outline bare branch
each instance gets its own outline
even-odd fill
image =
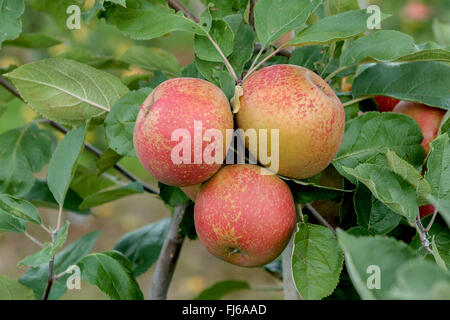
[[[249,17],[249,23],[252,27],[254,31],[255,29],[254,10],[255,8],[256,2],[259,0],[250,0]]]
[[[162,248],[158,260],[155,271],[153,275],[147,299],[150,300],[164,300],[167,298],[167,294],[170,284],[174,272],[184,239],[184,236],[180,235],[179,231],[179,227],[183,217],[186,206],[187,205],[181,204],[175,208],[169,228]]]
[[[197,23],[200,21],[197,17],[193,14],[181,3],[177,0],[168,0],[168,6],[175,10],[183,12],[185,16],[191,19]]]

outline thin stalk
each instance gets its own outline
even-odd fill
[[[336,231],[323,217],[311,204],[307,203],[305,205],[308,209],[314,216],[317,220],[329,229],[335,234],[336,234]]]
[[[39,247],[44,248],[44,246],[39,240],[32,236],[27,232],[25,230],[24,235],[28,238],[34,243],[39,246]]]
[[[331,80],[331,79],[341,72],[353,66],[343,66],[337,69],[329,75],[324,79],[327,82]]]
[[[344,108],[345,107],[353,104],[364,100],[369,99],[369,97],[359,97],[361,98],[354,99],[346,102],[342,104]]]

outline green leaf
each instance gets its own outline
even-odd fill
[[[450,23],[445,23],[440,21],[436,19],[434,19],[432,24],[433,32],[434,36],[437,41],[438,42],[444,45],[449,45],[450,43]]]
[[[164,72],[171,76],[179,76],[183,67],[179,64],[177,58],[168,52],[159,48],[149,47],[135,46],[131,46],[120,58],[120,60],[148,71],[154,71],[159,70]]]
[[[31,3],[34,8],[47,14],[56,21],[55,25],[62,29],[67,30],[66,24],[66,20],[68,16],[66,12],[67,8],[71,5],[77,5],[82,9],[85,0],[60,0],[56,1],[52,0],[32,0]]]
[[[229,56],[233,52],[234,36],[233,30],[231,28],[224,20],[213,20],[211,28],[210,35],[217,44],[222,51],[225,56]],[[223,61],[223,59],[209,39],[205,36],[196,35],[194,42],[194,50],[196,55],[201,59],[206,61],[221,62]]]
[[[214,76],[214,72],[221,71],[226,71],[225,67],[223,63],[214,62],[201,60],[199,57],[195,56],[195,64],[197,68],[197,69],[204,78],[213,83],[217,85],[220,85],[217,81]]]
[[[309,17],[318,7],[322,1],[320,0],[300,1],[296,0],[260,0],[256,3],[254,12],[255,22],[255,27],[258,38],[261,43],[262,47],[266,47],[270,44],[278,40],[285,33],[299,28],[304,26]]]
[[[418,214],[418,205],[417,196],[414,188],[399,176],[395,174],[384,166],[375,164],[361,164],[354,168],[341,167],[346,173],[351,175],[359,181],[367,186],[375,197],[382,202],[393,211],[407,218],[410,222],[414,223],[415,219]]]
[[[2,0],[0,4],[0,49],[2,43],[6,40],[11,40],[15,39],[19,36],[22,31],[22,22],[20,18],[24,12],[25,8],[23,0]]]
[[[146,272],[158,258],[170,223],[170,219],[164,219],[129,232],[121,237],[114,247],[114,249],[122,253],[130,260],[134,267],[134,272],[136,277]]]
[[[135,123],[140,107],[152,90],[151,88],[144,88],[137,91],[130,92],[115,103],[111,111],[108,115],[105,121],[105,126],[106,134],[109,143],[109,147],[121,155],[125,156],[136,157],[133,144],[133,135]]]
[[[437,62],[416,62],[401,64],[377,64],[369,67],[362,72],[355,78],[352,91],[354,98],[365,96],[376,96],[381,95],[388,96],[402,100],[413,101],[423,103],[432,106],[448,109],[450,108],[450,93],[448,89],[450,86],[450,66]]]
[[[392,238],[378,236],[372,237],[363,236],[355,237],[339,229],[338,232],[338,241],[344,252],[346,266],[351,278],[353,284],[362,299],[370,300],[387,298],[390,290],[396,281],[396,272],[399,266],[404,263],[417,257],[411,249],[403,242],[398,241]],[[368,283],[372,283],[371,278],[379,276],[380,284],[380,288],[372,290],[368,288]],[[377,273],[377,268],[380,273]]]
[[[202,0],[203,3],[210,6],[211,14],[214,19],[220,18],[237,13],[242,16],[246,9],[249,0],[214,0],[213,3],[208,0]]]
[[[443,119],[442,120],[441,124],[438,135],[446,133],[449,134],[450,134],[450,111],[447,111]]]
[[[21,233],[25,232],[26,228],[26,224],[23,220],[16,218],[12,216],[8,213],[1,210],[0,211],[0,232],[12,232]]]
[[[324,3],[324,7],[325,15],[328,16],[333,15],[347,11],[360,9],[359,5],[358,0],[325,0]]]
[[[220,86],[220,87],[228,99],[229,100],[234,97],[235,90],[236,84],[233,78],[230,74],[229,72],[223,71],[218,71],[214,70],[213,75],[217,80]]]
[[[225,280],[216,283],[208,288],[204,290],[196,297],[192,300],[219,300],[228,294],[236,291],[245,290],[249,290],[250,288],[249,284],[245,281],[235,280]]]
[[[2,147],[0,150],[0,192],[20,196],[26,194],[31,188],[35,179],[32,173],[41,171],[51,158],[51,142],[49,134],[46,130],[42,130],[34,123],[30,123],[23,127],[10,130],[5,132],[0,135],[0,144]]]
[[[116,177],[109,175],[102,175],[98,176],[96,170],[91,169],[78,165],[71,183],[70,188],[72,189],[83,199],[93,194],[105,189],[120,186],[119,181]]]
[[[116,25],[117,28],[125,34],[136,40],[146,40],[156,38],[164,35],[170,32],[177,31],[183,31],[201,35],[205,35],[205,32],[200,25],[198,25],[190,19],[181,14],[177,14],[167,6],[167,1],[163,0],[136,0],[131,3],[128,3],[127,8],[117,5],[115,5],[108,9],[105,14],[107,22]]]
[[[450,228],[450,200],[441,199],[439,200],[434,197],[430,195],[427,199],[429,200],[430,204],[433,204],[437,209],[446,222],[448,227]]]
[[[106,72],[95,69],[87,65],[71,60],[59,58],[52,58],[23,65],[14,70],[6,75],[11,79],[23,98],[35,111],[52,120],[66,124],[75,125],[83,124],[87,119],[104,117],[114,103],[128,91],[127,87],[116,77]]]
[[[181,204],[185,204],[189,203],[190,199],[188,197],[180,188],[166,185],[162,183],[158,184],[160,190],[159,197],[163,200],[166,205],[173,209],[174,208],[178,205]]]
[[[445,134],[438,137],[431,143],[430,152],[427,158],[427,171],[424,178],[431,184],[431,195],[435,197],[438,202],[441,198],[450,202],[450,140],[448,134]]]
[[[322,55],[321,51],[323,50],[323,46],[306,46],[297,48],[293,51],[289,60],[289,64],[297,65],[302,66],[311,70],[315,70],[315,63],[320,60]]]
[[[34,206],[29,202],[19,198],[16,198],[6,194],[0,194],[0,211],[13,217],[24,221],[29,222],[35,223],[40,225],[42,222],[38,212]]]
[[[80,210],[82,210],[94,207],[126,197],[132,195],[142,193],[144,192],[143,186],[138,182],[134,182],[127,185],[114,189],[100,192],[87,196],[83,201],[80,206]]]
[[[32,290],[15,281],[12,280],[4,276],[0,275],[0,300],[33,300],[34,296]]]
[[[54,263],[54,273],[59,274],[67,270],[70,266],[75,265],[85,256],[91,252],[96,241],[99,235],[99,231],[94,231],[78,239],[66,247],[55,256]],[[36,299],[42,299],[48,278],[48,264],[44,264],[37,267],[29,269],[19,280],[19,282],[33,289]],[[49,299],[57,299],[67,290],[66,281],[70,274],[66,274],[53,284],[49,297]]]
[[[234,33],[233,53],[228,57],[229,61],[237,75],[239,78],[241,76],[244,69],[245,64],[250,60],[253,54],[255,37],[252,27],[244,22],[244,20],[241,14],[236,14],[223,18],[231,27]]]
[[[423,178],[421,174],[410,164],[406,161],[401,158],[392,150],[388,150],[386,153],[387,161],[388,159],[389,168],[395,173],[399,175],[404,179],[416,189],[419,203],[419,205],[424,205],[428,203],[425,196],[431,192],[431,187],[427,180]]]
[[[450,273],[444,271],[436,265],[421,259],[414,259],[401,265],[396,272],[396,280],[389,294],[386,298],[391,299],[418,300],[450,300]]]
[[[354,168],[360,164],[372,161],[382,153],[384,159],[384,154],[388,148],[396,153],[401,158],[406,160],[415,167],[421,166],[424,158],[424,151],[420,144],[423,138],[421,131],[416,122],[411,118],[403,115],[392,113],[367,112],[361,116],[352,120],[347,123],[342,144],[333,164],[340,173],[355,184],[355,179],[341,168],[344,167]]]
[[[309,300],[312,299],[321,299],[331,294],[337,286],[343,265],[343,255],[333,234],[328,228],[318,225],[303,223],[298,223],[298,230],[295,235],[294,242],[294,247],[292,259],[292,267],[294,282],[302,298]]]
[[[116,251],[103,251],[105,252],[95,253],[85,256],[78,264],[81,269],[82,279],[94,285],[95,285],[112,299],[117,300],[143,300],[143,295],[133,273],[133,267],[131,263],[123,254]]]
[[[438,265],[443,269],[447,271],[448,270],[445,262],[441,256],[439,252],[438,246],[437,246],[435,241],[435,237],[433,236],[431,244],[432,244],[432,249],[433,255],[435,259],[437,265]]]
[[[358,186],[354,196],[354,206],[357,216],[358,226],[363,228],[368,231],[369,234],[386,234],[394,229],[401,221],[402,217],[396,213],[376,198],[372,196],[371,191],[363,184],[358,184]]]
[[[104,151],[98,160],[97,159],[96,166],[98,175],[100,175],[106,171],[114,167],[123,157],[123,156],[117,153],[113,150],[109,148],[108,149]]]
[[[288,44],[291,45],[311,45],[326,44],[351,38],[360,34],[367,30],[367,22],[372,13],[367,13],[367,10],[352,10],[354,11],[349,11],[325,18],[298,33]],[[381,21],[390,16],[388,15],[381,13]]]
[[[57,45],[61,43],[61,41],[42,33],[26,33],[20,35],[17,39],[13,40],[5,41],[4,45],[16,46],[26,48],[48,48]]]
[[[73,49],[73,50],[62,53],[55,56],[55,58],[63,58],[72,60],[88,65],[97,69],[110,69],[114,68],[123,69],[128,67],[128,64],[114,59],[114,57],[110,56],[93,55],[90,51],[83,49]]]
[[[84,148],[84,142],[86,134],[86,125],[70,130],[59,143],[53,155],[49,165],[47,179],[49,188],[59,205],[63,206],[65,198],[75,171],[79,158]]]
[[[56,209],[58,209],[59,206],[52,194],[48,186],[46,181],[37,179],[29,193],[27,193],[24,197],[25,200],[29,201],[36,206],[46,207]],[[80,210],[79,206],[83,200],[75,191],[69,188],[64,203],[63,209],[69,211],[73,213],[82,214],[88,214],[91,212],[88,210]]]
[[[64,244],[67,239],[68,232],[68,228],[71,222],[67,221],[65,225],[56,233],[54,241],[51,243],[46,243],[44,248],[28,256],[18,263],[19,266],[25,266],[36,267],[40,266],[49,262],[61,248]]]

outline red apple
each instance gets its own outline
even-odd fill
[[[414,102],[402,101],[393,109],[393,112],[407,115],[413,118],[418,124],[421,130],[424,137],[421,144],[424,149],[427,155],[429,151],[429,144],[435,139],[437,135],[443,118],[445,114],[444,110],[437,108],[430,107],[426,105]]]
[[[422,219],[429,215],[433,214],[435,210],[435,209],[434,205],[430,205],[432,204],[428,205],[420,206],[419,209],[420,218]]]
[[[295,206],[293,197],[287,184],[275,175],[265,175],[261,172],[269,173],[267,169],[253,165],[232,165],[223,167],[213,178],[206,183],[197,197],[194,212],[195,227],[200,240],[207,250],[216,257],[236,265],[247,267],[254,267],[266,264],[278,257],[289,242],[295,223]]]
[[[383,96],[376,96],[374,99],[378,105],[378,111],[383,112],[389,112],[393,110],[396,105],[401,101],[399,100],[394,98]]]

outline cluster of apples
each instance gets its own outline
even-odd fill
[[[227,130],[235,130],[234,121],[229,102],[223,92],[213,84],[204,80],[191,78],[175,78],[160,84],[145,100],[138,114],[134,132],[134,144],[137,156],[144,167],[158,180],[168,185],[180,187],[195,201],[194,217],[196,230],[200,240],[207,250],[218,258],[240,266],[251,267],[264,265],[279,256],[289,241],[295,225],[296,213],[293,197],[287,184],[276,175],[257,165],[244,164],[224,165],[220,163],[195,162],[213,143],[206,133],[211,129],[220,130],[225,138]],[[278,174],[295,179],[303,179],[316,175],[328,166],[336,154],[342,142],[345,124],[345,114],[342,104],[328,84],[320,77],[308,69],[292,65],[273,65],[253,73],[242,82],[243,95],[238,97],[240,106],[235,118],[237,128],[244,130],[255,129],[260,144],[259,129],[279,129],[279,167]],[[190,161],[181,163],[172,161],[173,151],[180,141],[173,141],[173,131],[183,129],[192,137],[199,135],[204,138],[200,144],[195,138],[189,142],[190,148],[180,150],[181,157]],[[223,159],[229,146],[223,139]],[[257,158],[258,152],[246,143],[251,153]],[[201,132],[196,132],[195,123],[202,122]]]
[[[380,96],[375,98],[376,103],[378,104],[378,108],[380,112],[393,112],[407,115],[414,119],[420,127],[423,137],[421,144],[427,156],[430,148],[430,143],[437,137],[442,120],[445,114],[445,111],[441,109],[428,106],[427,105],[414,102],[402,101],[389,97]],[[419,206],[420,217],[423,218],[435,212],[435,207],[432,205],[425,205],[420,207]]]

